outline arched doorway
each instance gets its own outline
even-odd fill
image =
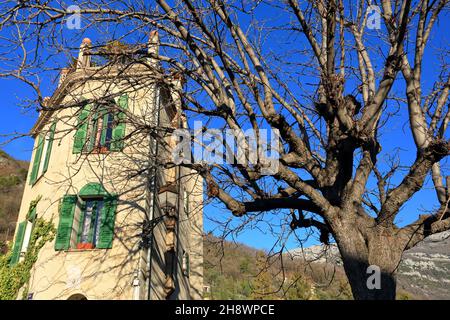
[[[67,300],[89,300],[82,294],[77,294],[79,293],[75,294],[74,294],[70,296]]]

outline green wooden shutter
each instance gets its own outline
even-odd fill
[[[117,196],[106,196],[104,199],[104,205],[102,209],[101,217],[100,226],[99,238],[97,242],[97,248],[105,249],[113,247],[112,245],[114,234],[115,215],[116,211],[117,203]]]
[[[55,123],[51,126],[50,130],[48,144],[47,148],[44,162],[43,171],[45,173],[47,171],[51,154],[55,131],[56,125],[56,123]]]
[[[60,207],[60,212],[58,228],[55,243],[55,250],[65,250],[69,249],[70,245],[70,239],[72,231],[72,227],[77,200],[77,195],[67,195],[63,197]]]
[[[34,222],[34,221],[36,217],[36,206],[33,207],[32,206],[27,214],[27,217],[26,217],[28,221],[33,222]]]
[[[113,129],[112,135],[111,150],[114,151],[121,151],[123,148],[124,142],[123,140],[125,136],[125,121],[126,113],[121,111],[116,114],[116,125]],[[125,95],[120,96],[118,100],[118,104],[121,110],[127,110],[128,108],[128,94],[123,94]]]
[[[27,223],[28,222],[24,221],[18,225],[18,231],[17,231],[15,243],[13,249],[12,255],[10,261],[10,265],[13,265],[19,262],[20,257],[20,253],[23,243]]]
[[[77,130],[75,134],[74,140],[73,151],[74,154],[81,153],[84,147],[86,142],[88,126],[88,121],[87,121],[91,109],[91,105],[88,104],[81,110],[79,115],[78,118]]]
[[[38,141],[33,162],[32,171],[30,177],[30,183],[32,186],[35,182],[37,178],[41,159],[44,145],[44,141],[43,136],[39,135]]]

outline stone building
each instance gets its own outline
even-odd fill
[[[190,169],[170,165],[171,149],[175,143],[168,133],[170,128],[187,127],[187,122],[181,111],[181,100],[176,91],[182,87],[182,77],[167,72],[162,82],[161,77],[164,73],[156,58],[159,50],[158,32],[151,32],[147,52],[131,59],[123,48],[104,65],[94,64],[92,58],[94,50],[89,39],[83,39],[78,58],[73,65],[61,71],[58,87],[50,98],[45,100],[45,106],[32,130],[35,143],[30,166],[28,182],[24,191],[10,264],[20,263],[26,252],[35,221],[39,218],[53,222],[57,230],[55,238],[41,249],[32,270],[27,289],[29,299],[202,299],[203,285],[202,204],[202,179]]]

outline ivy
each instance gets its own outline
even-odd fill
[[[29,211],[30,211],[35,208],[36,208],[37,205],[40,200],[41,200],[42,196],[43,195],[39,195],[38,197],[30,202]]]
[[[11,247],[5,255],[0,255],[0,300],[12,300],[16,299],[21,288],[24,287],[22,299],[26,298],[28,291],[27,289],[31,270],[37,260],[39,251],[48,242],[53,240],[56,232],[56,230],[52,222],[48,222],[41,218],[37,218],[34,225],[26,253],[23,260],[12,266],[9,265],[9,261],[11,257]]]
[[[29,221],[33,221],[34,219],[33,215],[35,215],[35,211],[38,203],[41,199],[42,197],[40,194],[36,199],[30,202],[29,209],[27,214],[27,218]]]

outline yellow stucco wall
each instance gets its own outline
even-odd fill
[[[45,133],[53,121],[57,120],[56,131],[48,170],[32,187],[27,183],[24,192],[18,222],[24,221],[31,201],[42,195],[37,207],[37,216],[53,222],[57,228],[59,216],[58,206],[62,197],[66,194],[77,194],[79,190],[89,182],[100,182],[108,192],[118,194],[119,198],[115,223],[115,233],[112,249],[105,249],[54,251],[54,241],[43,246],[32,272],[28,291],[33,294],[33,299],[66,299],[75,294],[82,294],[89,299],[120,299],[147,298],[148,287],[146,283],[148,251],[139,248],[141,230],[140,225],[148,211],[150,193],[146,174],[138,174],[140,169],[148,165],[149,132],[135,132],[137,128],[145,127],[155,121],[154,102],[155,86],[151,81],[129,92],[128,108],[130,112],[126,127],[127,134],[132,133],[126,142],[124,152],[113,152],[106,154],[73,154],[74,126],[77,122],[77,113],[79,107],[61,109],[53,114],[40,131]],[[202,283],[202,210],[203,200],[201,192],[202,180],[198,178],[194,181],[190,179],[185,181],[187,188],[195,191],[191,197],[192,214],[190,219],[180,219],[179,244],[191,251],[191,274],[189,278],[178,271],[178,299],[201,298]],[[62,105],[70,105],[74,100],[96,98],[113,93],[118,93],[124,90],[121,83],[89,80],[71,87],[70,93],[64,96]],[[157,299],[165,298],[162,290],[164,282],[164,262],[157,257],[164,251],[164,227],[161,223],[155,230],[155,240],[162,251],[153,253],[153,269],[151,273],[152,298]],[[139,283],[138,296],[133,292]],[[33,158],[30,165],[30,173],[33,162]]]

